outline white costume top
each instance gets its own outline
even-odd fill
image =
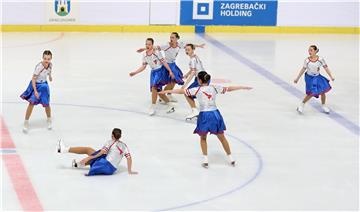
[[[327,67],[327,65],[324,59],[325,58],[320,57],[315,61],[311,61],[309,57],[305,59],[303,67],[304,68],[306,69],[306,73],[312,76],[316,76],[320,74],[320,67],[328,68]]]
[[[118,141],[108,140],[110,141],[106,142],[102,149],[106,151],[107,153],[106,160],[110,162],[115,168],[117,168],[121,161],[124,155],[127,158],[131,157],[129,150],[126,144],[121,141],[117,140]]]
[[[194,54],[190,59],[189,65],[190,69],[196,69],[196,77],[198,73],[202,71],[206,71],[205,70],[203,66],[201,61],[198,56]]]
[[[163,57],[160,52],[156,50],[157,51],[153,51],[153,53],[149,55],[145,52],[143,55],[143,65],[148,65],[150,66],[152,70],[160,68],[162,65],[162,64],[164,61]]]
[[[178,42],[176,43],[176,47],[171,47],[170,42],[168,43],[160,46],[160,49],[164,51],[165,55],[165,60],[167,63],[171,63],[175,62],[177,56],[180,50],[185,48],[185,46],[184,42]]]
[[[50,75],[51,75],[52,65],[52,63],[49,63],[49,65],[47,69],[46,70],[42,63],[43,62],[41,62],[36,65],[36,66],[33,74],[37,77],[36,80],[37,83],[42,83],[47,81],[47,76]]]
[[[226,93],[227,89],[227,88],[220,85],[209,85],[205,86],[202,86],[189,89],[185,89],[185,94],[188,96],[196,96],[199,102],[200,107],[200,111],[210,111],[217,110],[216,101],[216,95],[218,94],[222,94]]]

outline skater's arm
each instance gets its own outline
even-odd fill
[[[140,53],[146,50],[145,48],[139,48],[136,52]]]
[[[306,68],[303,67],[300,71],[298,75],[294,81],[294,83],[297,83],[300,78],[304,73],[306,69]]]
[[[205,43],[203,43],[199,45],[198,44],[194,44],[195,47],[204,48],[205,47]]]
[[[227,90],[225,91],[229,92],[239,90],[251,90],[252,88],[253,87],[245,86],[229,86],[224,88]]]
[[[33,75],[32,81],[32,85],[34,92],[36,98],[39,99],[39,95],[37,90],[36,87],[36,83],[37,75]]]
[[[171,78],[174,79],[174,77],[175,77],[168,64],[163,60],[161,60],[163,65],[164,65],[164,66],[168,71]]]
[[[138,174],[138,172],[132,171],[132,158],[131,157],[127,157],[127,164],[128,170],[128,174]]]
[[[146,69],[146,65],[143,65],[140,67],[135,71],[129,73],[129,74],[131,77],[136,75],[136,74],[140,73]]]
[[[164,90],[158,93],[161,94],[173,93],[176,94],[185,94],[185,93],[184,89],[175,89],[171,90]]]
[[[329,68],[327,66],[323,68],[325,69],[325,70],[328,75],[331,79],[333,82],[335,80],[334,77],[333,77],[331,72]]]
[[[182,88],[186,88],[187,86],[193,78],[194,77],[196,72],[195,69],[191,69],[187,74],[185,74],[184,78],[186,78],[186,80],[183,86],[182,87]]]

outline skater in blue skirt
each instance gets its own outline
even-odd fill
[[[161,91],[163,86],[167,84],[169,79],[173,79],[175,78],[174,74],[167,63],[165,61],[162,55],[159,51],[154,49],[153,44],[154,46],[154,40],[151,38],[147,38],[146,43],[146,50],[143,56],[142,66],[138,68],[138,69],[134,71],[129,73],[130,77],[132,77],[140,73],[146,69],[147,65],[151,66],[150,83],[150,89],[152,94],[151,99],[152,104],[149,110],[149,116],[155,115],[156,109],[156,104],[158,92]],[[160,94],[159,96],[163,99],[168,106],[167,109],[167,113],[171,113],[175,111],[175,107],[169,100],[166,95]]]
[[[224,134],[226,127],[222,116],[216,105],[216,96],[219,94],[223,94],[227,92],[243,89],[248,90],[253,88],[245,86],[234,86],[224,87],[220,85],[209,85],[210,80],[211,76],[204,71],[200,71],[197,76],[197,79],[199,83],[199,86],[188,89],[184,89],[170,90],[163,91],[160,93],[171,93],[184,94],[190,97],[196,96],[199,102],[200,106],[200,112],[197,121],[197,125],[194,132],[200,136],[201,149],[203,154],[204,159],[202,165],[202,166],[206,168],[208,167],[207,148],[207,137],[208,133],[216,135],[220,141],[228,157],[229,161],[231,165],[235,165],[235,162],[231,155],[231,152],[229,144]]]
[[[158,46],[156,46],[156,50],[163,51],[165,56],[165,60],[174,74],[174,79],[169,78],[168,81],[167,85],[165,86],[164,90],[173,90],[176,84],[181,85],[185,84],[184,83],[183,78],[183,73],[176,63],[176,59],[180,51],[181,50],[185,49],[185,47],[186,43],[184,41],[180,40],[180,35],[176,32],[172,32],[170,35],[170,41],[165,44]],[[177,100],[170,94],[167,95],[167,96],[171,102],[177,102]],[[195,47],[204,48],[205,44],[199,44],[201,45],[194,44]],[[139,53],[147,49],[141,48],[136,51],[139,52]],[[161,100],[160,98],[159,101]]]
[[[72,165],[75,168],[80,168],[89,165],[90,169],[86,176],[102,175],[110,175],[114,174],[117,170],[120,163],[124,156],[127,160],[127,164],[128,174],[137,174],[139,173],[132,170],[132,160],[130,152],[126,144],[121,141],[120,140],[122,133],[121,129],[114,128],[111,135],[111,140],[105,143],[101,149],[97,151],[90,147],[67,147],[62,140],[59,140],[57,147],[57,153],[64,153],[85,154],[89,156],[79,161],[73,160]]]
[[[27,89],[19,96],[23,99],[29,102],[26,112],[23,130],[24,133],[27,133],[29,129],[29,119],[32,113],[34,106],[40,104],[45,108],[47,119],[47,126],[50,131],[52,129],[51,118],[50,97],[50,93],[49,86],[47,80],[52,81],[52,65],[51,61],[52,59],[52,55],[51,51],[47,50],[43,52],[43,56],[42,61],[37,64],[34,71],[32,79],[29,83]]]
[[[320,68],[323,67],[332,81],[335,80],[324,59],[316,54],[320,51],[316,45],[311,45],[308,50],[310,56],[304,60],[304,64],[298,75],[294,81],[294,83],[297,83],[301,76],[305,73],[306,95],[301,104],[298,106],[297,111],[301,114],[303,113],[304,105],[308,101],[313,97],[317,98],[321,95],[321,100],[323,112],[330,113],[330,109],[325,105],[326,101],[326,93],[332,89],[327,78],[320,74]]]

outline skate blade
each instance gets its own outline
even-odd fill
[[[175,108],[171,108],[168,112],[167,110],[167,113],[171,113],[175,112]]]
[[[209,165],[208,167],[208,163],[202,163],[202,167],[208,169]]]

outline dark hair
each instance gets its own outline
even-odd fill
[[[310,48],[313,48],[316,52],[317,54],[319,52],[319,48],[315,45],[311,45]]]
[[[208,83],[210,81],[211,77],[212,76],[205,71],[202,71],[198,73],[198,77],[201,81],[203,83]]]
[[[154,43],[154,39],[152,38],[147,38],[146,41],[151,41],[152,43],[153,45]]]
[[[189,43],[190,44],[186,44],[186,47],[190,46],[193,50],[195,50],[195,46],[193,44]]]
[[[52,58],[52,54],[50,50],[46,50],[43,52],[43,56],[46,55],[50,55]]]
[[[112,132],[112,134],[116,140],[120,139],[121,137],[122,132],[121,129],[117,128],[114,128]]]
[[[176,32],[172,32],[171,34],[176,35],[174,36],[178,39],[180,39],[180,37],[178,33]]]

